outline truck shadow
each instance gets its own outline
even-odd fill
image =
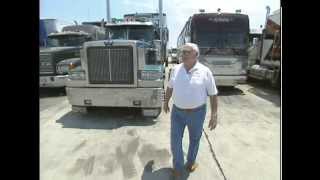
[[[173,176],[172,175],[172,168],[162,168],[155,171],[153,171],[153,167],[154,161],[152,160],[148,162],[144,168],[143,173],[141,179],[142,180],[175,180]],[[186,172],[185,171],[179,179],[180,180],[187,180],[189,176],[189,173]]]
[[[240,89],[236,87],[230,87],[220,86],[222,87],[218,87],[218,96],[225,96],[240,95],[245,95],[245,93]]]
[[[39,98],[51,97],[66,96],[66,93],[65,88],[39,88]]]
[[[253,87],[247,91],[253,94],[270,102],[271,102],[278,107],[280,107],[281,103],[280,102],[281,97],[280,96],[279,90],[276,89],[271,87],[267,83],[261,82],[250,82],[249,85]]]
[[[88,109],[88,114],[77,113],[70,111],[55,122],[63,124],[63,128],[68,128],[89,129],[108,129],[106,130],[116,129],[125,126],[149,126],[155,124],[158,118],[146,118],[140,115],[140,111],[138,109],[120,108],[96,108],[92,109]]]

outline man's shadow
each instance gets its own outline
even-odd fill
[[[150,160],[146,165],[144,168],[143,174],[141,180],[187,180],[189,176],[189,173],[186,171],[183,172],[181,177],[176,179],[172,176],[172,168],[162,168],[155,171],[153,171],[153,168],[154,160]]]

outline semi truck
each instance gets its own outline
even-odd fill
[[[266,23],[264,28],[260,37],[256,37],[254,41],[253,45],[250,49],[249,54],[249,59],[250,65],[248,69],[248,76],[249,80],[252,79],[267,81],[271,86],[276,88],[280,88],[281,84],[281,40],[280,9],[276,11],[269,15],[270,9],[267,8]]]
[[[86,113],[89,107],[125,107],[141,109],[142,115],[148,117],[157,117],[161,112],[164,90],[164,53],[166,50],[162,49],[168,40],[164,36],[160,36],[160,33],[166,34],[168,32],[166,28],[159,28],[159,22],[163,18],[158,18],[158,23],[154,23],[156,18],[160,15],[156,13],[138,13],[132,14],[124,15],[124,19],[105,23],[106,33],[106,39],[101,41],[95,41],[85,42],[81,52],[81,58],[82,71],[76,71],[71,73],[66,87],[67,96],[74,112],[79,112]]]
[[[89,41],[103,39],[105,38],[105,33],[102,27],[95,26],[91,25],[72,25],[63,27],[62,32],[54,32],[49,34],[47,38],[45,47],[40,47],[39,56],[39,87],[64,87],[68,76],[69,68],[75,68],[80,65],[80,49],[85,41]]]

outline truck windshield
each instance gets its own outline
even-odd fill
[[[63,35],[61,36],[54,36],[48,37],[48,47],[60,47],[77,46],[82,46],[82,45],[86,40],[86,36],[82,35]]]
[[[129,39],[136,40],[144,41],[149,42],[151,42],[153,38],[152,39],[153,34],[153,30],[152,28],[144,27],[134,27],[129,29]]]
[[[124,28],[119,26],[117,27],[108,27],[107,31],[107,35],[109,35],[109,38],[112,39],[120,39],[124,40],[127,39],[127,32],[126,28]]]
[[[108,27],[107,32],[108,35],[109,33],[109,38],[113,39],[132,40],[137,40],[149,42],[153,40],[153,29],[152,27],[148,27],[142,26],[143,27],[131,26],[114,26],[112,27]]]

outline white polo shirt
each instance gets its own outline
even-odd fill
[[[216,87],[214,78],[210,69],[197,61],[195,65],[187,72],[183,64],[176,65],[172,70],[170,79],[168,83],[168,87],[173,89],[172,98],[175,105],[180,108],[185,109],[189,109],[199,107],[207,102],[207,96],[217,95],[218,92]]]

